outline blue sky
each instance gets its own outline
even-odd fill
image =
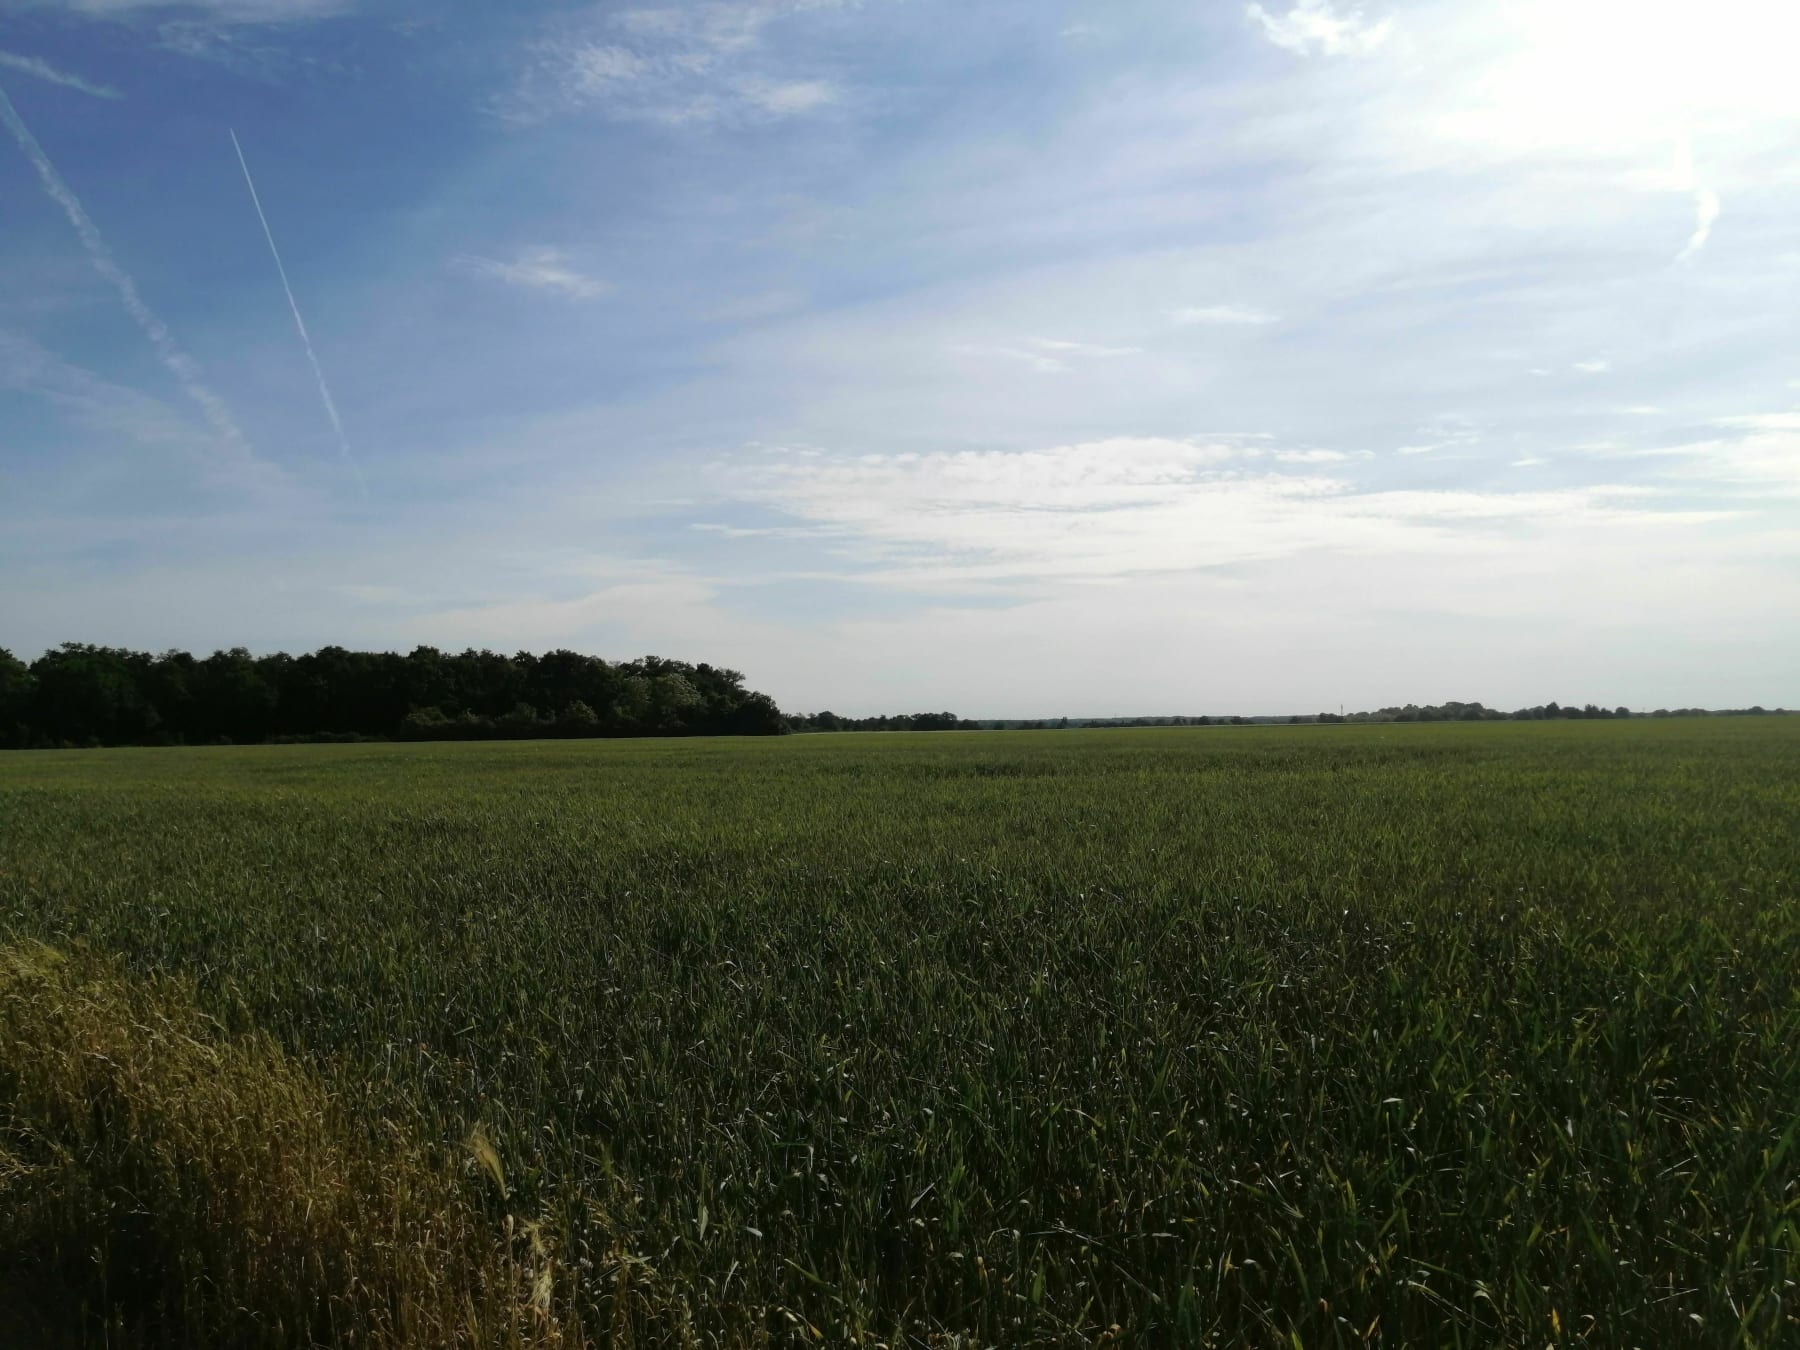
[[[733,665],[789,708],[865,712],[948,706],[969,716],[1289,711],[1464,697],[1509,707],[1552,699],[1672,706],[1800,703],[1800,84],[1789,70],[1800,14],[1784,0],[1215,2],[1200,0],[765,0],[487,5],[382,0],[0,0],[0,644],[26,656],[66,639],[162,648],[467,645],[673,656]],[[231,140],[236,132],[294,296],[291,307]]]

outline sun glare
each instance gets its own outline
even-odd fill
[[[1800,44],[1800,4],[1783,0],[1530,0],[1504,9],[1487,42],[1497,59],[1469,91],[1459,127],[1509,149],[1604,153],[1689,139],[1710,142],[1760,139],[1781,131],[1780,122],[1800,117],[1800,85],[1792,60]]]

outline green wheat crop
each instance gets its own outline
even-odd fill
[[[319,1288],[368,1344],[518,1342],[679,1345],[1792,1345],[1800,1334],[1800,718],[1581,723],[816,736],[784,739],[104,751],[0,756],[0,927],[15,979],[0,983],[0,1273],[0,1290],[59,1281],[109,1343],[195,1344],[219,1269],[260,1271],[242,1298],[283,1299],[252,1247],[324,1241]],[[198,1004],[184,1041],[240,1066],[213,1083],[154,1036],[105,1033],[163,1101],[204,1088],[225,1120],[259,1063],[310,1123],[295,1144],[342,1169],[371,1225],[364,1246],[293,1218],[293,1196],[255,1200],[189,1111],[150,1174],[130,1115],[96,1125],[45,1086],[80,1046],[41,1014],[5,1010],[71,960],[85,973],[57,994],[139,1025],[138,1000]],[[230,1343],[304,1346],[323,1332],[250,1308]],[[443,1276],[433,1284],[388,1250],[411,1225]],[[105,1214],[140,1227],[126,1281]],[[220,1187],[239,1223],[224,1236],[206,1227]],[[440,1305],[445,1288],[470,1305],[466,1336]],[[411,1343],[394,1308],[424,1307]]]

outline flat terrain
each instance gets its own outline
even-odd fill
[[[815,736],[778,739],[104,751],[0,755],[0,939],[115,955],[131,981],[178,973],[227,1039],[257,1028],[327,1084],[349,1120],[437,1151],[495,1221],[539,1219],[557,1265],[554,1296],[594,1341],[676,1343],[1451,1345],[1795,1345],[1800,1333],[1800,717],[1618,722]],[[462,1151],[477,1124],[494,1160],[481,1170]],[[9,1065],[0,1043],[0,1142]]]

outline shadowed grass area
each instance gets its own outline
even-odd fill
[[[316,1173],[421,1179],[416,1217],[387,1219],[319,1287],[415,1289],[425,1276],[380,1245],[410,1230],[478,1275],[458,1276],[502,1329],[536,1269],[522,1234],[490,1260],[507,1211],[540,1219],[556,1259],[556,1302],[593,1343],[725,1347],[791,1344],[1333,1346],[1626,1345],[1777,1350],[1800,1332],[1800,718],[1598,723],[873,735],[722,741],[156,750],[0,756],[0,933],[105,953],[136,981],[116,998],[192,997],[220,1026],[167,1014],[205,1053],[284,1063],[314,1087],[267,1121],[222,1153],[222,1172],[261,1173],[252,1135],[291,1133]],[[230,1235],[189,1258],[177,1238],[212,1222],[188,1173],[151,1158],[183,1205],[136,1307],[146,1325],[211,1261],[242,1281],[285,1266]],[[132,1207],[88,1199],[79,1168],[64,1185],[72,1271]],[[43,1021],[37,1074],[75,1103],[117,1071],[60,1064],[74,1037]],[[416,1334],[358,1291],[314,1335],[337,1336],[352,1316],[396,1338]],[[503,1169],[506,1202],[464,1148],[479,1120]],[[129,1046],[161,1055],[171,1037],[134,1012]],[[223,1106],[159,1128],[190,1140]],[[302,1344],[297,1300],[280,1303],[281,1333]],[[86,1281],[93,1309],[124,1289]]]
[[[10,1271],[15,1340],[100,1338],[108,1345],[535,1347],[565,1343],[551,1309],[556,1271],[542,1240],[475,1210],[459,1177],[391,1131],[379,1139],[346,1119],[318,1079],[260,1034],[222,1035],[174,980],[129,980],[92,955],[26,944],[0,949],[0,1261]]]

